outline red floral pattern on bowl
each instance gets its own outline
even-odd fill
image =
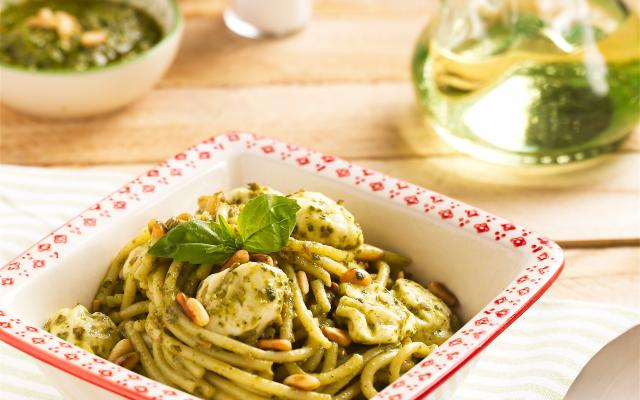
[[[290,168],[300,169],[333,181],[339,181],[350,188],[396,205],[411,209],[456,229],[467,231],[485,241],[500,242],[505,250],[520,255],[527,260],[516,277],[481,310],[469,319],[463,327],[432,354],[380,393],[378,398],[392,400],[420,398],[432,394],[533,304],[555,280],[563,267],[563,254],[559,247],[549,239],[471,206],[426,189],[359,166],[335,157],[318,153],[290,144],[248,133],[230,133],[211,138],[176,155],[136,178],[52,232],[0,269],[0,339],[35,358],[99,387],[130,399],[195,399],[192,396],[122,368],[72,345],[42,330],[37,326],[15,315],[3,300],[10,298],[29,280],[37,279],[42,270],[59,267],[80,239],[99,232],[102,227],[124,217],[129,209],[141,206],[148,200],[171,190],[173,184],[197,175],[220,158],[239,154],[266,158]]]

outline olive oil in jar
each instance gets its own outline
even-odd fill
[[[488,2],[468,2],[452,0],[443,2],[439,16],[423,33],[416,47],[412,69],[417,96],[437,132],[458,149],[488,160],[505,163],[548,164],[581,160],[615,149],[624,139],[637,122],[640,111],[640,21],[637,14],[615,0],[555,2],[538,0],[495,1],[491,8]]]

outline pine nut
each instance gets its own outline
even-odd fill
[[[270,265],[274,265],[274,261],[269,255],[263,254],[252,254],[251,253],[250,258],[251,261],[265,263]]]
[[[340,278],[341,282],[346,282],[364,286],[371,285],[372,279],[369,273],[362,269],[356,268],[352,268],[343,273]]]
[[[51,9],[46,7],[40,9],[36,15],[29,18],[27,22],[29,27],[39,28],[52,30],[56,28],[57,21],[55,15]]]
[[[186,316],[190,318],[193,323],[197,325],[202,327],[206,326],[209,322],[210,318],[205,308],[197,299],[186,296],[183,292],[179,292],[176,296],[176,302],[179,304]]]
[[[186,303],[189,310],[189,316],[195,324],[202,327],[206,326],[209,322],[210,318],[206,310],[202,304],[198,300],[194,298],[189,298]]]
[[[371,261],[379,261],[384,255],[384,251],[377,247],[367,244],[363,244],[356,249],[355,260],[368,262]]]
[[[126,354],[125,354],[115,360],[114,363],[121,366],[122,367],[127,369],[132,370],[140,360],[140,356],[138,352],[131,352]]]
[[[180,292],[176,294],[176,302],[180,305],[183,310],[186,308],[186,302],[188,298],[185,293],[181,292]]]
[[[335,282],[331,282],[331,284],[330,288],[331,292],[335,294],[335,295],[339,295],[340,293],[340,286]]]
[[[288,351],[292,349],[292,344],[290,340],[284,339],[260,339],[257,344],[259,348],[265,350]]]
[[[191,214],[187,213],[182,213],[175,217],[175,219],[181,222],[186,222],[192,219],[193,218]]]
[[[458,300],[456,296],[443,284],[438,282],[432,281],[427,285],[427,289],[440,299],[446,304],[450,307],[454,307],[458,304]]]
[[[60,39],[64,40],[68,39],[80,30],[80,25],[75,17],[65,12],[61,11],[55,12],[56,22],[56,31]]]
[[[249,262],[250,258],[249,253],[245,250],[239,250],[235,253],[222,265],[221,270],[223,270],[234,267]]]
[[[94,299],[92,302],[91,312],[95,312],[99,311],[100,308],[102,304],[102,301],[99,299]]]
[[[216,215],[219,206],[224,200],[224,194],[221,192],[217,192],[212,195],[208,196],[202,196],[198,199],[199,209],[204,212],[204,211],[208,212],[212,215]]]
[[[330,340],[334,342],[343,347],[346,347],[350,345],[352,341],[348,333],[342,329],[334,327],[325,326],[321,328],[324,335]]]
[[[305,295],[310,292],[309,291],[309,284],[307,276],[305,272],[303,271],[297,271],[296,274],[297,281],[303,295]]]
[[[116,343],[116,344],[111,351],[108,357],[108,360],[113,362],[127,353],[131,353],[134,349],[132,344],[129,339],[125,338]]]
[[[311,391],[317,389],[320,385],[319,379],[314,376],[305,374],[293,374],[285,378],[283,382],[286,385],[302,390],[307,391]]]
[[[151,235],[154,239],[160,239],[165,233],[165,229],[163,225],[163,224],[154,219],[153,219],[149,221],[147,228]]]
[[[86,47],[93,47],[97,46],[106,42],[108,38],[106,33],[103,31],[96,30],[94,31],[87,31],[82,34],[80,40],[81,44]]]

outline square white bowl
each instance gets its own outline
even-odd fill
[[[563,253],[555,243],[526,229],[464,203],[334,157],[248,133],[230,133],[209,139],[178,154],[130,182],[57,229],[0,269],[0,339],[41,361],[60,389],[71,398],[114,399],[122,396],[132,399],[194,399],[190,395],[151,380],[95,356],[40,329],[48,317],[59,308],[90,303],[112,257],[150,218],[163,218],[194,209],[199,195],[258,181],[287,193],[303,187],[343,200],[362,226],[367,241],[409,256],[415,261],[408,269],[418,281],[436,280],[442,282],[458,296],[461,306],[455,310],[466,323],[459,331],[433,353],[379,394],[380,399],[448,398],[465,376],[476,355],[537,300],[556,279],[563,267]]]

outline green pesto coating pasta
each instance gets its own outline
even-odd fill
[[[102,299],[107,295],[111,295],[123,264],[131,251],[135,248],[148,241],[150,237],[149,231],[145,228],[134,238],[121,249],[111,263],[105,276],[102,281],[95,298]]]
[[[354,257],[353,253],[317,242],[309,241],[302,241],[292,238],[290,238],[288,243],[284,250],[286,250],[309,254],[313,253],[321,256],[325,256],[339,262],[348,261]]]
[[[435,346],[429,346],[421,342],[412,342],[401,347],[389,366],[390,380],[392,382],[399,378],[403,364],[413,356],[417,356],[422,358],[428,356],[433,350]]]
[[[385,250],[383,254],[382,261],[387,262],[391,267],[400,268],[406,268],[411,263],[411,259],[402,255],[386,250]]]
[[[238,276],[241,265],[236,264],[222,274],[219,264],[192,264],[167,257],[153,257],[148,251],[161,237],[145,228],[121,249],[111,263],[96,294],[93,308],[110,316],[140,355],[140,369],[149,377],[206,399],[239,400],[288,399],[315,400],[369,398],[377,394],[376,386],[392,382],[437,347],[428,340],[414,337],[412,331],[394,343],[357,337],[377,326],[376,318],[385,318],[385,312],[353,294],[369,290],[343,276],[351,268],[362,268],[374,274],[374,296],[394,296],[392,302],[414,301],[415,293],[408,293],[408,300],[400,298],[396,292],[398,283],[390,277],[411,262],[409,258],[383,249],[382,259],[374,261],[356,260],[356,249],[343,249],[306,239],[314,236],[294,235],[280,251],[268,254],[250,254],[250,260],[265,261],[260,268],[275,275],[281,274],[279,290],[281,308],[274,308],[267,327],[241,335],[229,334],[214,318],[220,315],[207,308],[207,299],[200,293],[208,291],[211,277],[227,285],[243,284],[228,278]],[[167,231],[190,218],[215,222],[216,216],[224,216],[232,230],[238,231],[237,218],[244,204],[226,203],[224,194],[217,192],[215,207],[194,216],[182,215],[169,220],[162,225]],[[303,374],[317,379],[319,387],[308,392],[282,383],[291,374]],[[195,297],[206,310],[212,323],[198,322],[182,300]],[[314,233],[331,235],[333,227],[327,228],[331,211],[318,217],[323,227]],[[247,299],[273,298],[266,286],[263,292],[238,300],[244,307]],[[255,301],[262,316],[273,303]],[[306,293],[306,281],[296,279],[298,270],[306,274],[310,293]],[[216,291],[207,293],[210,299],[218,299]],[[334,315],[334,308],[348,311]],[[280,346],[265,345],[270,340]],[[249,306],[239,312],[252,312]],[[349,284],[356,285],[348,292]]]
[[[249,388],[256,391],[262,391],[268,394],[289,399],[313,400],[330,399],[330,397],[320,393],[300,391],[276,382],[270,381],[237,368],[211,357],[193,350],[164,334],[162,338],[164,345],[173,346],[180,348],[179,353],[185,357],[203,366],[207,369],[230,380],[240,384],[245,385]]]
[[[267,351],[251,346],[239,341],[199,327],[182,315],[178,315],[177,325],[185,330],[189,334],[199,338],[221,348],[238,354],[249,355],[257,359],[271,361],[280,363],[301,361],[306,359],[312,355],[315,351],[313,347],[304,346],[300,348],[288,351]]]
[[[107,307],[113,307],[120,306],[120,305],[122,301],[123,295],[122,293],[118,293],[118,294],[106,296],[104,297],[103,302]]]
[[[378,393],[374,386],[374,378],[377,372],[389,364],[398,352],[397,348],[383,352],[377,355],[368,362],[365,365],[361,375],[361,389],[363,394],[368,398],[374,397]]]
[[[172,362],[175,365],[170,365],[162,352],[158,341],[154,341],[152,347],[152,353],[158,367],[164,376],[175,385],[189,392],[194,392],[196,387],[196,380],[184,375],[176,369],[176,365]]]
[[[289,257],[291,263],[296,270],[302,270],[310,276],[318,279],[326,286],[331,286],[331,277],[328,271],[319,266],[318,264],[303,257],[299,255],[294,255],[293,257]]]
[[[375,264],[376,269],[377,267],[377,272],[375,280],[379,283],[385,288],[388,284],[390,273],[390,268],[389,264],[383,261],[377,261]]]
[[[349,377],[351,378],[359,373],[363,365],[363,357],[358,354],[353,354],[349,360],[336,368],[322,373],[308,373],[318,379],[321,385],[329,385]],[[290,374],[306,374],[303,368],[302,368],[295,363],[288,363],[284,365]]]
[[[334,398],[334,400],[350,400],[357,397],[361,392],[360,382],[357,381],[351,384],[341,392],[337,394]]]
[[[134,328],[131,322],[124,323],[124,327],[126,335],[132,343],[134,348],[140,355],[140,360],[147,374],[153,379],[163,383],[167,383],[167,380],[158,367],[150,352],[140,334]]]
[[[311,374],[319,380],[321,385],[327,385],[338,381],[347,377],[352,376],[358,373],[362,369],[363,365],[363,359],[362,355],[358,354],[353,354],[350,359],[341,365],[334,369],[329,371],[316,374]]]
[[[138,265],[133,274],[134,279],[139,282],[140,287],[143,289],[147,289],[147,278],[150,273],[154,267],[155,257],[148,254],[146,254],[139,259]]]
[[[149,308],[150,300],[144,300],[132,304],[125,308],[120,311],[117,311],[110,314],[110,318],[117,323],[123,320],[130,319],[134,317],[148,312]]]
[[[321,388],[321,392],[326,393],[331,395],[335,395],[337,393],[350,383],[359,373],[359,371],[352,375],[325,386]],[[360,384],[360,380],[356,379],[359,387]]]
[[[296,363],[285,363],[284,366],[287,371],[290,375],[297,374],[306,374],[306,372]]]
[[[235,353],[213,348],[208,349],[206,348],[198,348],[198,351],[220,360],[228,363],[237,367],[258,371],[266,371],[271,369],[273,362],[264,360],[255,359],[250,357],[239,355]]]
[[[120,309],[121,311],[125,309],[131,305],[135,300],[135,296],[137,288],[137,284],[134,278],[131,276],[125,280],[124,291],[122,301],[120,305]]]
[[[318,366],[321,362],[324,356],[325,350],[326,349],[320,348],[317,351],[302,364],[302,367],[305,371],[312,372],[316,370]]]
[[[175,353],[172,350],[165,346],[161,346],[164,357],[168,360],[172,360],[180,370],[180,366],[184,367],[193,377],[198,378],[203,378],[207,371],[201,366],[191,361],[186,359]]]
[[[332,274],[338,277],[342,276],[346,272],[348,268],[343,264],[334,260],[329,257],[325,256],[318,256],[314,257],[314,261],[321,267],[331,274]]]
[[[332,347],[325,351],[322,368],[322,372],[327,372],[332,370],[336,367],[339,347],[337,343],[333,342]]]
[[[298,318],[309,334],[320,346],[326,349],[331,348],[331,342],[325,337],[320,328],[314,321],[310,312],[306,306],[293,269],[290,265],[285,265],[283,268],[289,278],[294,302],[294,308]]]
[[[283,320],[279,330],[280,338],[285,340],[294,341],[293,324],[294,311],[293,308],[293,298],[290,296],[286,296],[283,307],[282,316]]]
[[[325,289],[325,285],[319,280],[314,280],[310,282],[310,286],[317,304],[324,313],[328,313],[331,309],[331,303]]]
[[[225,391],[231,393],[236,393],[238,398],[246,400],[266,400],[267,397],[258,394],[245,389],[222,377],[216,374],[208,373],[204,378],[217,388]]]
[[[221,389],[217,389],[219,390],[214,394],[213,400],[240,400],[231,393]]]
[[[201,264],[190,274],[183,288],[183,292],[190,296],[193,296],[200,282],[208,276],[210,275],[213,268],[213,264]]]

